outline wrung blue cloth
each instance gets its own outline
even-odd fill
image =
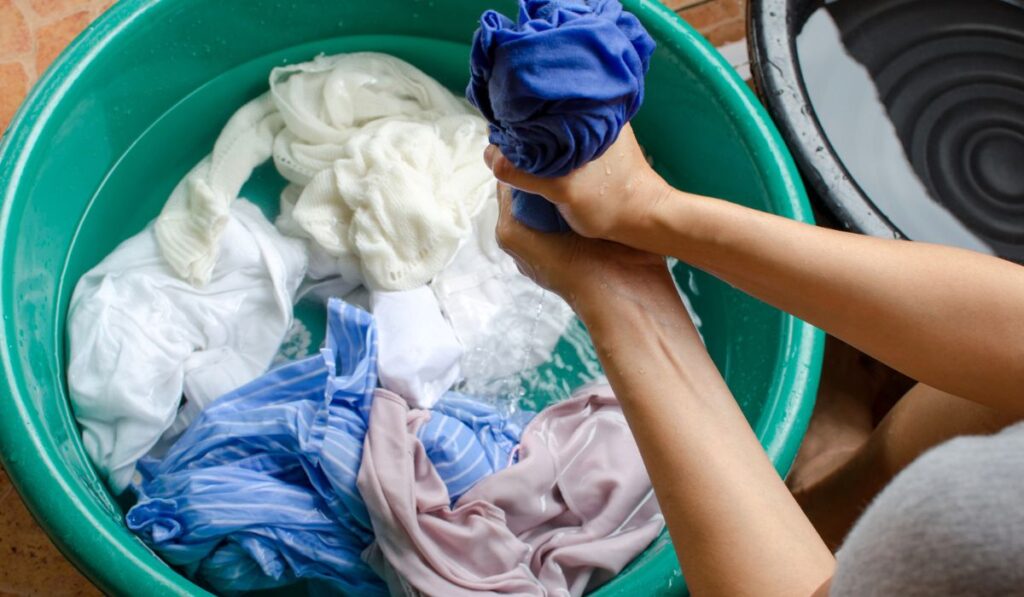
[[[484,12],[471,50],[471,77],[466,96],[490,123],[490,139],[517,168],[544,177],[560,177],[593,160],[607,150],[644,101],[644,77],[656,44],[633,14],[624,10],[618,0],[520,0],[517,23],[492,10]],[[569,229],[555,207],[539,196],[515,191],[512,212],[524,224],[542,231],[565,231]]]
[[[221,398],[204,411],[162,460],[144,459],[137,466],[142,479],[132,486],[139,500],[126,516],[127,525],[167,561],[221,593],[229,594],[281,586],[307,579],[329,590],[359,595],[386,595],[385,585],[361,559],[361,553],[373,540],[372,525],[356,484],[373,392],[377,384],[377,337],[372,315],[334,298],[329,303],[326,347],[317,355],[281,367]],[[436,458],[439,474],[459,495],[484,477],[508,465],[526,419],[504,419],[491,407],[451,393],[440,400],[419,432],[425,447]]]

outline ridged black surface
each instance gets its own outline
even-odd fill
[[[811,13],[825,4],[840,29],[849,52],[872,73],[911,163],[932,195],[999,254],[1024,263],[1024,0],[837,0],[826,4],[823,0],[749,0],[748,13],[751,66],[757,89],[818,199],[843,227],[886,238],[905,236],[852,179],[817,122],[802,81],[794,39]]]
[[[841,32],[847,50],[873,74],[880,95],[914,169],[934,197],[999,254],[1024,263],[1024,10],[1019,3],[1000,0],[842,0],[827,6]]]
[[[851,176],[829,142],[816,118],[801,76],[795,41],[796,36],[809,16],[822,4],[822,0],[749,0],[747,13],[748,27],[748,45],[755,88],[779,129],[806,181],[815,207],[825,207],[830,221],[846,229],[885,238],[905,238],[902,233],[871,201]]]

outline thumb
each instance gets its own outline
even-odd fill
[[[498,180],[508,185],[524,191],[540,195],[554,202],[558,202],[558,197],[552,197],[553,179],[543,178],[523,171],[515,167],[501,152],[497,146],[489,145],[484,152],[484,161]]]

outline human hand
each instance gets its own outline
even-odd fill
[[[516,188],[543,196],[554,203],[574,231],[583,236],[629,243],[629,233],[638,229],[657,204],[669,194],[670,188],[649,165],[633,133],[631,126],[627,125],[620,133],[615,143],[597,159],[563,177],[555,178],[543,178],[519,170],[493,145],[486,148],[484,159],[498,180]]]
[[[637,303],[651,302],[656,296],[658,302],[679,300],[663,257],[637,250],[615,242],[586,238],[574,233],[562,234],[547,234],[530,229],[516,220],[512,214],[512,192],[509,186],[499,183],[498,198],[500,206],[496,234],[499,245],[512,256],[521,272],[542,286],[561,296],[582,316],[594,307],[607,304],[611,295],[624,296]]]

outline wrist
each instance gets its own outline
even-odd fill
[[[735,248],[737,242],[750,235],[757,220],[750,217],[761,213],[723,200],[679,191],[664,183],[653,195],[654,199],[646,210],[628,230],[629,238],[618,241],[635,248],[652,253],[672,256],[699,268],[714,272],[715,266],[723,257]]]
[[[672,195],[677,192],[662,177],[652,170],[647,170],[643,175],[639,176],[628,184],[629,194],[625,203],[629,206],[621,223],[610,234],[608,239],[629,246],[652,252],[649,248],[651,236],[656,230],[659,222],[663,221],[662,211],[671,203]]]
[[[575,289],[572,293],[572,306],[587,327],[604,328],[614,325],[634,326],[640,319],[667,319],[681,306],[675,284],[663,260],[659,259],[658,264],[635,266],[625,275],[620,277],[608,272],[601,276],[597,276],[588,284]],[[639,268],[648,268],[645,275],[637,276]]]

